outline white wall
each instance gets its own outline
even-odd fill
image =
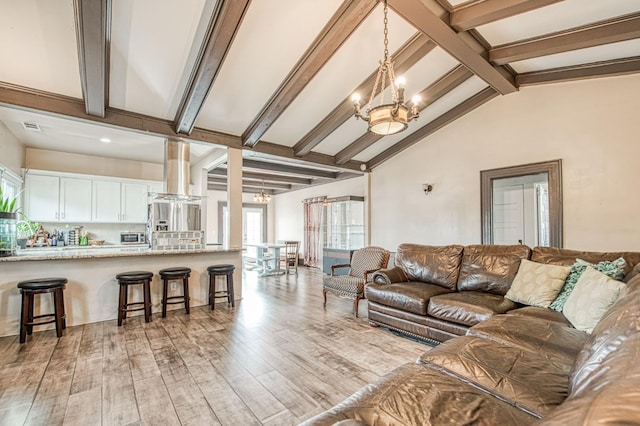
[[[384,163],[373,171],[371,184],[372,218],[372,244],[394,249],[403,241],[437,245],[455,243],[466,244],[481,243],[480,209],[480,170],[490,169],[562,158],[563,173],[564,244],[566,248],[589,250],[640,250],[640,228],[638,224],[640,167],[635,163],[640,156],[640,75],[624,76],[523,88],[520,92],[495,99]],[[426,197],[421,189],[421,183],[434,183],[434,191]]]
[[[87,155],[67,153],[33,148],[27,148],[25,167],[30,169],[49,170],[53,171],[77,173],[156,181],[163,181],[163,166],[162,164],[93,156]]]
[[[365,196],[366,184],[366,178],[363,176],[324,185],[311,187],[303,190],[294,191],[274,196],[275,204],[275,240],[285,240],[304,241],[304,236],[303,227],[304,223],[303,208],[302,200],[326,195],[329,198],[348,195],[359,196]]]
[[[25,160],[25,148],[0,120],[0,165],[7,168],[18,176],[22,176],[21,168],[23,167]]]

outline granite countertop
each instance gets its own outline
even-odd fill
[[[97,246],[77,247],[73,246],[59,247],[44,247],[20,250],[16,256],[0,257],[0,262],[30,261],[37,260],[58,260],[87,259],[121,257],[142,256],[171,255],[226,252],[240,252],[241,248],[234,248],[226,249],[221,246],[208,247],[200,249],[158,250],[153,250],[146,246],[119,246]]]

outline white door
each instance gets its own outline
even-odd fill
[[[27,175],[25,184],[26,190],[25,211],[30,220],[38,222],[55,222],[59,220],[59,178],[53,176],[31,175]]]
[[[524,222],[524,186],[520,184],[496,187],[493,191],[493,243],[499,245],[506,245],[523,244],[525,239]]]
[[[92,212],[92,183],[90,179],[70,178],[60,178],[60,220],[66,222],[87,222],[91,220]]]
[[[146,223],[148,211],[147,202],[147,184],[127,183],[121,183],[121,221],[128,223]]]
[[[121,200],[120,187],[120,183],[112,181],[105,181],[93,180],[93,221],[109,223],[115,223],[120,221],[120,204]]]
[[[263,240],[264,230],[264,226],[263,209],[259,208],[243,207],[243,247],[247,247],[247,256],[255,258],[257,254],[255,247],[248,247],[247,244],[257,244],[267,242]]]

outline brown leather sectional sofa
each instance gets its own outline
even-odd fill
[[[534,248],[528,256],[526,247],[470,246],[430,247],[404,244],[399,247],[394,268],[382,272],[380,278],[389,283],[372,285],[369,314],[379,323],[432,340],[447,340],[422,355],[416,362],[404,365],[363,388],[335,407],[307,421],[303,425],[439,425],[443,424],[504,425],[528,425],[640,424],[640,257],[640,253],[609,253],[579,252],[561,249]],[[574,329],[562,314],[540,308],[509,305],[509,301],[503,297],[517,269],[515,259],[528,257],[537,262],[567,265],[579,257],[592,263],[624,257],[628,264],[625,293],[604,315],[590,334]],[[419,298],[442,298],[433,307],[430,301]],[[432,287],[430,281],[438,282],[445,291]],[[383,295],[381,289],[386,286],[391,294]],[[456,253],[460,267],[455,271]]]

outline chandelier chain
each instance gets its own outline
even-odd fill
[[[388,57],[388,8],[387,1],[385,0],[384,3],[384,10],[383,8],[384,16],[384,58],[385,62],[387,61]]]

